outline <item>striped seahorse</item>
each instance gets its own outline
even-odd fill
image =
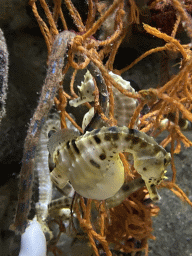
[[[99,200],[104,200],[113,196],[117,193],[124,183],[124,168],[119,156],[119,152],[128,152],[132,154],[134,159],[134,167],[141,176],[149,192],[150,198],[155,201],[159,199],[156,187],[165,177],[165,169],[171,160],[170,154],[151,137],[135,129],[130,129],[126,127],[114,127],[105,127],[88,132],[81,136],[69,129],[64,129],[53,134],[50,138],[48,143],[48,147],[51,162],[54,163],[54,168],[51,174],[51,178],[55,185],[61,189],[65,186],[68,181],[70,182],[77,193],[84,197]]]

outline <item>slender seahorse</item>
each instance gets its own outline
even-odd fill
[[[124,168],[119,156],[119,152],[129,152],[133,155],[135,168],[145,182],[145,184],[149,192],[150,198],[155,201],[159,199],[159,195],[157,194],[156,187],[165,177],[165,169],[171,160],[170,154],[151,137],[142,132],[134,129],[130,129],[126,127],[105,127],[88,132],[83,135],[79,136],[68,129],[64,129],[53,134],[50,138],[48,144],[48,149],[50,153],[50,159],[53,167],[54,162],[54,168],[51,173],[51,177],[56,186],[62,189],[69,180],[77,193],[84,197],[99,200],[104,200],[113,196],[117,193],[124,183]],[[60,136],[62,132],[64,136]]]
[[[37,181],[38,187],[38,200],[35,205],[36,220],[39,222],[43,231],[46,236],[46,239],[49,240],[52,238],[52,233],[48,227],[47,223],[48,211],[48,204],[51,202],[52,198],[52,182],[50,176],[49,168],[47,158],[48,160],[48,151],[47,147],[48,137],[48,132],[53,129],[55,129],[59,130],[61,126],[59,114],[55,113],[51,113],[48,117],[43,126],[39,137],[39,140],[35,155],[35,159],[34,170],[33,170],[35,175],[34,176],[35,179],[34,184],[36,180]]]

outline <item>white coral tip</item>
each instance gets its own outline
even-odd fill
[[[19,256],[46,256],[46,240],[43,232],[39,223],[36,219],[36,217],[31,221],[30,221],[29,225],[24,232],[21,237],[21,247],[20,251]]]

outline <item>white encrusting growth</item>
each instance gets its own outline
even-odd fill
[[[47,247],[46,244],[46,240],[43,232],[41,228],[41,226],[35,217],[32,221],[29,221],[29,224],[24,233],[22,234],[21,239],[21,246],[19,256],[46,256]]]

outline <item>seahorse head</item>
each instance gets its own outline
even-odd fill
[[[95,85],[92,77],[89,71],[87,71],[84,77],[84,81],[82,83],[81,81],[81,86],[77,86],[77,87],[79,90],[79,97],[75,99],[69,101],[70,106],[76,107],[86,102],[90,102],[94,101],[94,97]]]
[[[48,143],[49,159],[49,167],[51,171],[55,166],[55,160],[57,157],[57,153],[60,149],[61,148],[67,143],[67,141],[77,138],[79,135],[79,133],[78,132],[71,129],[61,129],[63,130],[54,131],[56,130],[52,130],[48,133],[51,134],[51,135],[49,139]]]
[[[147,188],[149,192],[150,197],[153,201],[157,201],[161,198],[160,197],[157,192],[156,187],[163,179],[166,179],[165,173],[167,172],[166,169],[167,165],[170,164],[171,159],[171,155],[165,151],[162,150],[151,156],[141,156],[141,155],[135,158],[134,165],[135,168],[142,177],[142,178],[145,182]]]

